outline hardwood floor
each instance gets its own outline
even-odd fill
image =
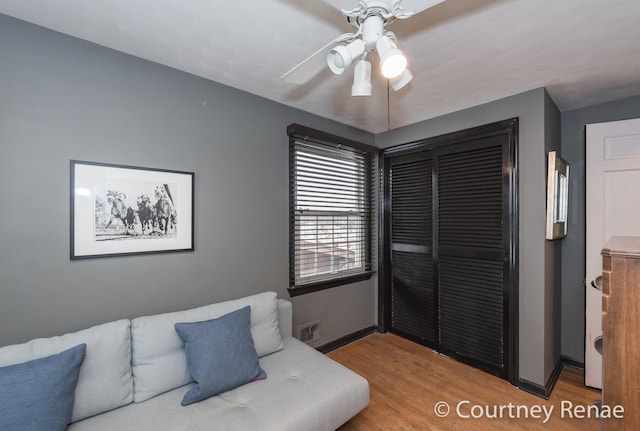
[[[565,367],[548,401],[523,391],[498,378],[440,355],[425,347],[391,334],[373,334],[328,353],[330,357],[358,373],[369,381],[371,392],[370,406],[339,429],[339,431],[472,430],[477,431],[524,430],[531,431],[542,430],[565,431],[571,430],[590,431],[600,430],[600,421],[591,410],[590,419],[587,410],[600,395],[600,391],[583,386],[583,374],[581,370]],[[438,417],[434,411],[439,402],[446,402],[450,408],[447,417]],[[493,418],[495,405],[497,415],[503,417]],[[446,406],[440,405],[442,413],[446,412]],[[478,418],[461,416],[483,416]]]

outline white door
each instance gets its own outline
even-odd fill
[[[623,235],[640,236],[640,118],[606,123],[590,124],[586,126],[587,137],[586,152],[586,325],[585,348],[585,385],[602,388],[602,356],[594,349],[594,340],[602,334],[601,320],[602,308],[602,300],[601,291],[592,286],[592,282],[602,274],[602,265],[601,250],[610,237]]]

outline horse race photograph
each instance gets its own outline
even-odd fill
[[[106,178],[94,183],[95,209],[95,241],[129,240],[171,237],[176,237],[178,226],[178,216],[174,201],[177,189],[176,184],[160,184],[143,181],[110,181]]]
[[[180,171],[71,160],[71,259],[80,259],[124,255],[194,250],[193,214],[195,173]]]

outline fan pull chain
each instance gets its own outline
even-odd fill
[[[388,79],[386,80],[387,86],[387,119],[388,131],[390,134],[391,129],[390,124],[390,90],[389,81]]]

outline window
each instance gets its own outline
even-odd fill
[[[290,141],[290,291],[292,296],[365,279],[371,277],[371,178],[373,171],[372,165],[377,149],[298,125],[291,125],[288,130]]]

